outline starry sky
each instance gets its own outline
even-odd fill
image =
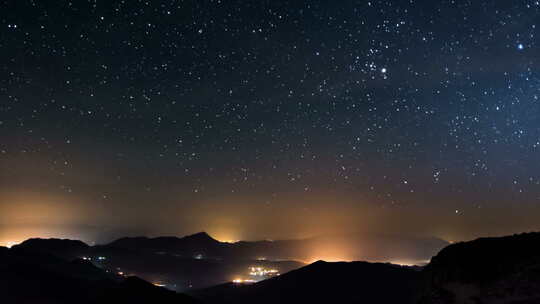
[[[184,234],[205,230],[222,240],[304,237],[328,233],[375,233],[434,236],[454,240],[540,229],[540,86],[539,1],[456,0],[452,1],[412,0],[404,1],[190,0],[2,0],[0,8],[0,243],[32,236],[72,236],[89,240],[129,234]]]

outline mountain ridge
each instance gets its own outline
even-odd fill
[[[146,236],[124,237],[120,238],[113,241],[102,245],[114,245],[120,243],[131,241],[165,241],[163,240],[172,241],[183,241],[190,240],[203,241],[223,243],[213,238],[206,232],[199,232],[181,237],[175,236],[166,236],[150,237]]]
[[[434,255],[429,264],[422,268],[397,265],[389,263],[373,263],[361,261],[349,262],[328,262],[320,260],[303,267],[294,267],[280,275],[250,285],[227,283],[206,288],[212,281],[197,285],[204,288],[188,292],[194,297],[207,303],[288,303],[308,302],[313,303],[365,303],[444,304],[540,304],[540,232],[531,232],[502,237],[480,238],[472,241],[455,243],[447,246]],[[159,252],[134,252],[116,248],[103,248],[99,246],[89,246],[79,241],[55,239],[32,239],[11,248],[0,247],[0,257],[20,266],[9,269],[9,263],[0,266],[20,280],[31,278],[33,272],[50,273],[49,277],[69,285],[69,278],[82,281],[96,288],[108,280],[127,282],[124,274],[120,276],[112,273],[106,275],[87,260],[76,259],[67,261],[59,255],[47,251],[62,249],[70,250],[88,247],[92,255],[105,252],[111,253],[110,259],[119,259],[123,266],[132,264],[165,272],[171,269],[180,270],[183,274],[193,272],[207,277],[220,276],[214,270],[223,262],[229,266],[234,260],[226,261],[176,257]],[[198,233],[192,237],[175,239],[202,242],[210,241],[229,246],[234,245],[209,239],[209,235]],[[98,261],[98,265],[107,265],[108,260]],[[202,268],[193,267],[193,265],[206,265]],[[170,241],[169,236],[160,240]],[[29,279],[33,285],[38,281]],[[261,264],[273,262],[257,261]],[[220,281],[231,282],[231,278]],[[141,287],[150,283],[140,283]],[[37,246],[37,250],[33,250],[32,246]]]
[[[250,285],[226,284],[189,294],[207,303],[260,303],[264,304],[277,303],[401,303],[406,304],[414,302],[420,277],[420,273],[412,268],[386,263],[352,262],[332,262],[318,261],[309,265],[273,278]],[[391,293],[385,292],[392,289]]]
[[[97,267],[88,261],[79,259],[70,261],[42,251],[36,251],[21,246],[13,248],[0,249],[0,255],[2,262],[0,266],[0,292],[5,303],[48,303],[63,304],[78,303],[87,304],[110,303],[150,303],[153,299],[158,303],[166,304],[199,303],[186,295],[176,293],[153,285],[139,278],[131,277],[123,277],[106,271]]]

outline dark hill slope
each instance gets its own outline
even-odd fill
[[[424,270],[425,282],[425,289],[420,303],[430,304],[471,303],[479,304],[502,303],[540,303],[540,233],[528,233],[513,236],[494,238],[483,238],[468,242],[459,243],[448,246],[433,258],[431,262]]]
[[[180,238],[174,237],[165,237],[149,238],[145,237],[123,238],[106,245],[89,246],[79,241],[55,239],[31,239],[13,247],[15,249],[23,249],[30,252],[50,254],[68,260],[79,259],[85,257],[91,259],[92,263],[115,273],[121,271],[126,274],[140,277],[151,282],[158,282],[177,291],[183,291],[193,288],[203,288],[230,281],[236,273],[246,273],[250,267],[255,265],[278,269],[283,273],[304,266],[304,263],[291,261],[258,261],[231,254],[229,259],[221,258],[231,248],[232,244],[220,242],[212,238],[207,233],[198,233],[193,235]],[[103,256],[103,261],[97,258]]]
[[[251,285],[240,286],[233,284],[225,284],[194,293],[194,297],[201,299],[208,303],[345,303],[413,303],[419,277],[419,272],[408,268],[389,264],[358,262],[347,262],[331,263],[319,261],[310,265],[274,278]]]
[[[34,239],[29,239],[18,245],[13,246],[13,249],[21,248],[31,250],[31,251],[45,253],[68,259],[72,259],[81,255],[83,255],[89,250],[90,246],[83,242],[78,240],[58,239],[50,238],[52,239],[48,239],[32,238]]]
[[[132,250],[155,251],[162,251],[173,252],[189,256],[199,253],[204,253],[207,255],[219,255],[221,250],[227,247],[230,244],[220,242],[214,239],[205,232],[202,232],[180,238],[176,237],[159,237],[153,238],[143,237],[121,238],[107,245],[109,247],[128,249]]]
[[[57,304],[72,303],[92,304],[103,303],[195,303],[196,301],[186,296],[157,287],[149,283],[136,278],[125,279],[111,275],[83,260],[68,261],[55,256],[18,247],[7,250],[1,249],[0,254],[1,261],[0,266],[0,293],[2,297],[2,303],[53,303]]]

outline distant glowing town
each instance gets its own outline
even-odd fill
[[[239,277],[234,279],[232,283],[239,284],[249,284],[258,282],[265,279],[280,275],[279,270],[275,269],[267,268],[259,266],[251,266],[253,267],[249,267],[248,277],[246,278]]]
[[[251,284],[280,275],[279,269],[265,267],[258,265],[247,267],[245,273],[236,276],[230,281],[234,284]],[[81,256],[80,259],[93,263],[94,265],[103,269],[108,273],[114,274],[121,277],[139,276],[138,274],[110,265],[109,259],[105,256]],[[178,285],[174,283],[157,280],[151,280],[153,285],[174,290],[177,289]],[[196,254],[191,258],[198,260],[206,259],[203,254]],[[266,261],[266,258],[259,257],[255,260],[262,261]],[[192,288],[191,284],[187,287]]]

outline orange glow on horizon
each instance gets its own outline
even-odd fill
[[[313,257],[305,261],[301,261],[307,264],[311,264],[314,263],[318,261],[331,262],[351,262],[354,260],[350,260],[339,257]]]
[[[23,241],[4,240],[0,240],[0,246],[10,248],[15,245],[19,244]]]
[[[234,240],[222,239],[217,240],[224,243],[228,243],[233,244],[241,241],[239,240]]]
[[[411,260],[390,260],[389,263],[402,266],[423,266],[429,263],[431,261],[429,260],[419,260],[415,261]]]
[[[235,243],[240,241],[239,233],[236,232],[236,229],[219,228],[217,229],[208,229],[208,234],[213,238],[221,242],[228,243]]]
[[[81,233],[73,232],[72,233],[66,232],[67,229],[63,227],[48,227],[44,225],[31,225],[22,227],[18,226],[5,228],[0,231],[0,246],[7,247],[11,247],[32,238],[42,238],[46,239],[51,238],[70,239],[86,241],[86,240]]]

